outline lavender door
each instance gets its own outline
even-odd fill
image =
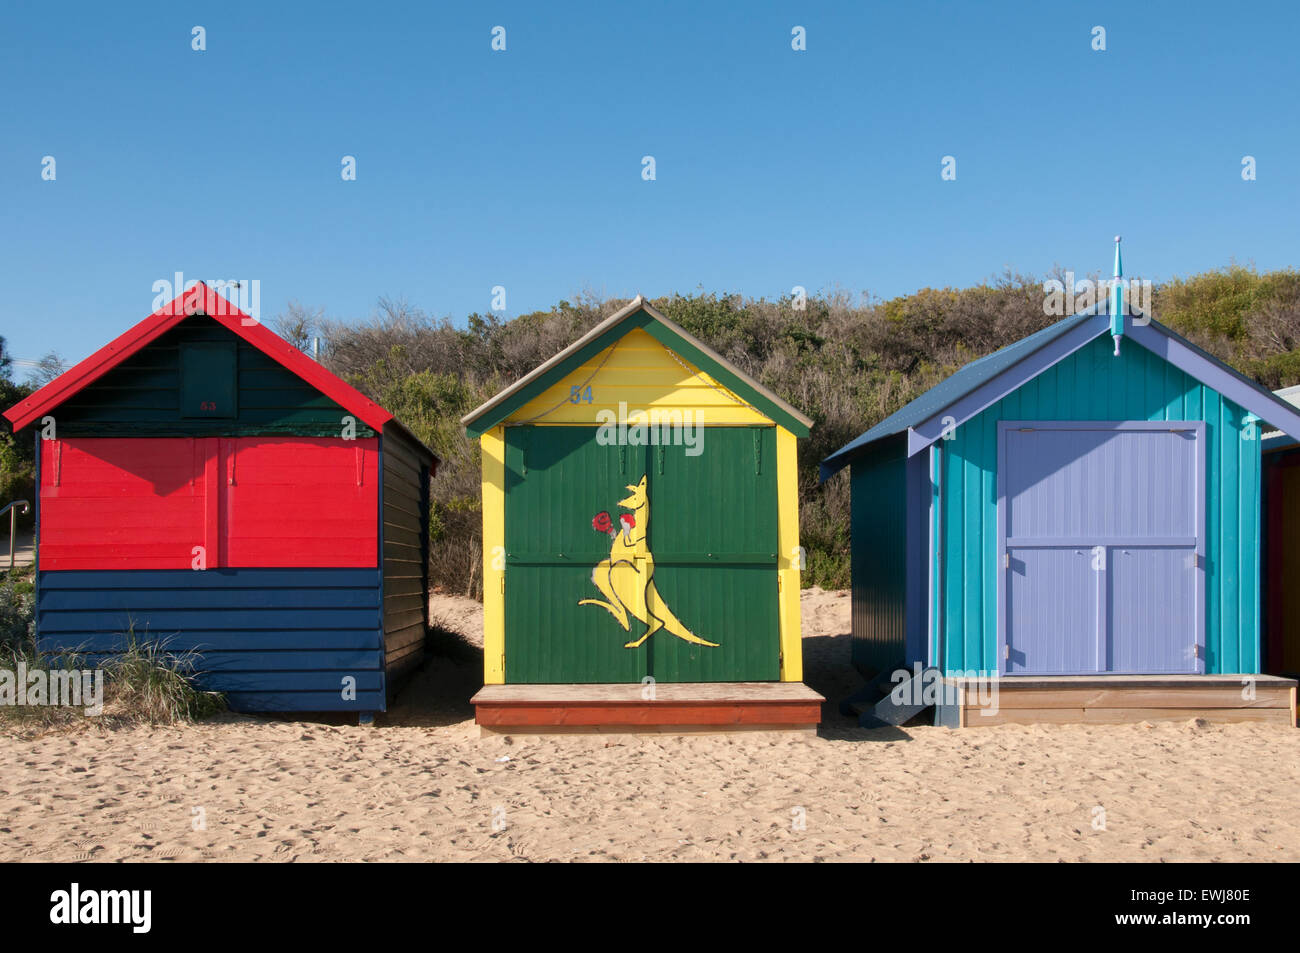
[[[1005,674],[1184,673],[1202,671],[1204,496],[1204,425],[1198,422],[1000,422],[999,427],[999,510],[1003,583],[1000,607],[1001,669]]]

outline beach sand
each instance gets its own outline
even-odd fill
[[[1250,725],[1007,726],[956,731],[930,727],[865,731],[838,714],[836,703],[859,684],[848,665],[848,594],[810,590],[803,597],[807,682],[829,698],[819,735],[746,734],[479,738],[468,700],[481,682],[481,610],[469,600],[435,595],[432,614],[463,637],[442,639],[434,656],[374,727],[358,727],[338,718],[299,720],[231,715],[189,726],[53,732],[34,741],[0,736],[0,861],[16,860],[870,860],[935,861],[1000,860],[1300,860],[1300,730]]]

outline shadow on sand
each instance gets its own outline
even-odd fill
[[[427,635],[425,660],[403,685],[387,712],[376,715],[376,726],[444,727],[473,720],[475,711],[469,701],[483,684],[483,649],[451,629],[433,626]],[[864,681],[850,662],[851,635],[842,634],[804,638],[804,682],[826,698],[817,737],[832,741],[887,742],[912,740],[907,727],[868,729],[858,727],[856,718],[840,714],[839,703],[860,689]],[[356,723],[356,715],[340,713],[295,714],[270,717],[278,719],[340,725]],[[930,724],[928,712],[912,724]]]

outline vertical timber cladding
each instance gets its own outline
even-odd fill
[[[942,456],[943,516],[941,584],[943,666],[948,672],[965,670],[998,671],[998,611],[1000,568],[997,491],[998,421],[1204,421],[1206,466],[1205,671],[1210,674],[1258,671],[1260,440],[1249,438],[1244,409],[1205,383],[1142,347],[1126,347],[1118,359],[1113,356],[1113,344],[1103,337],[1090,342],[957,428],[951,440],[944,440]]]
[[[636,682],[648,676],[664,682],[779,680],[780,642],[776,427],[701,427],[699,445],[603,445],[592,426],[512,426],[505,429],[505,681],[509,683]]]
[[[479,437],[483,463],[484,683],[632,683],[650,677],[663,682],[802,680],[796,440],[808,435],[811,420],[701,343],[639,296],[556,355],[461,419],[470,437]]]

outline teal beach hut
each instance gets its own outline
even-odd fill
[[[1152,319],[1125,291],[1117,237],[1114,282],[1096,304],[965,367],[822,461],[822,480],[849,466],[851,486],[853,664],[869,679],[901,668],[935,677],[954,690],[939,705],[940,719],[963,724],[974,704],[962,702],[962,690],[994,688],[1002,693],[1002,720],[1129,720],[1162,709],[1173,718],[1204,707],[1239,717],[1294,718],[1294,682],[1261,680],[1267,703],[1242,698],[1241,675],[1261,672],[1261,435],[1267,425],[1294,437],[1300,429],[1299,411]],[[897,722],[925,708],[918,696],[897,691],[878,705],[868,689],[855,705],[869,717]]]

